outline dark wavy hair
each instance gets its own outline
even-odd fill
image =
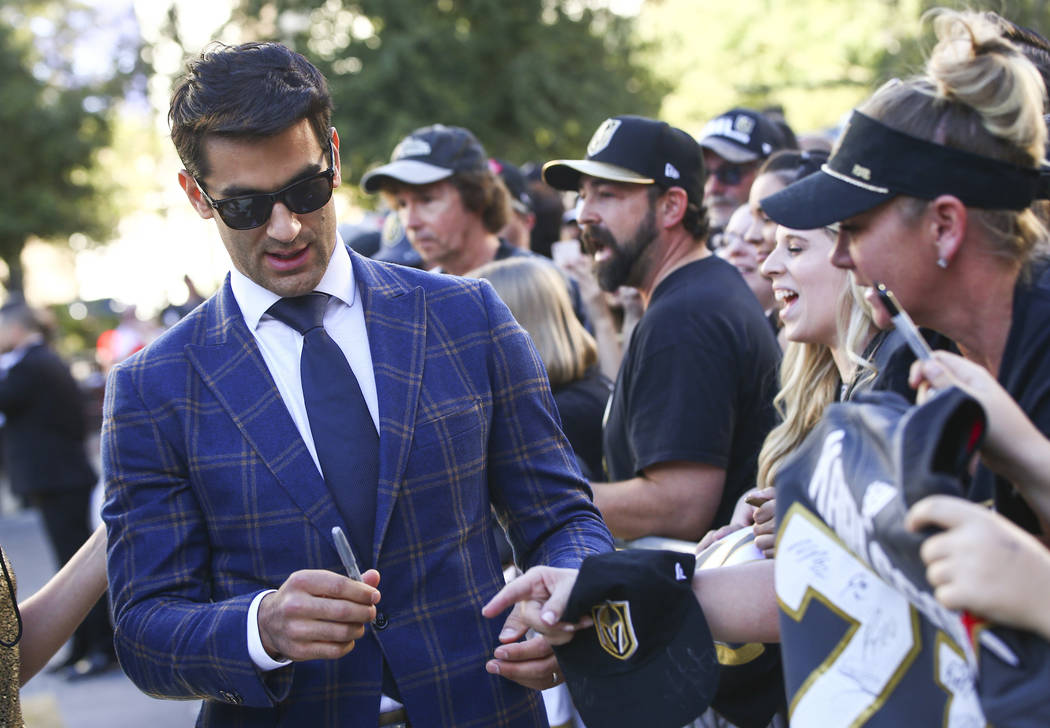
[[[210,173],[203,152],[203,142],[208,135],[251,138],[276,136],[304,118],[308,120],[322,149],[327,151],[331,124],[332,103],[325,78],[306,58],[277,43],[248,43],[235,46],[213,43],[188,64],[186,73],[173,92],[168,117],[172,140],[187,172],[199,179]]]
[[[480,217],[485,228],[490,233],[496,234],[506,225],[511,213],[510,196],[502,179],[497,175],[487,170],[458,172],[447,179],[459,192],[463,206]]]

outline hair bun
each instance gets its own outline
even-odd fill
[[[1046,92],[1042,79],[1035,67],[1003,33],[1003,27],[982,13],[939,9],[931,12],[937,41],[927,63],[926,72],[935,89],[936,95],[966,105],[979,115],[983,127],[994,136],[1011,145],[1026,150],[1034,161],[1042,158],[1047,130],[1042,121],[1043,98]]]

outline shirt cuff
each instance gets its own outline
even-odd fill
[[[290,664],[291,660],[286,660],[277,661],[270,657],[263,646],[260,635],[257,614],[260,602],[266,595],[276,592],[273,588],[259,593],[250,604],[247,616],[247,643],[249,655],[256,667],[265,672],[274,670]]]

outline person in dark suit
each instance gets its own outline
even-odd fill
[[[0,408],[5,418],[5,463],[13,493],[39,512],[57,563],[65,564],[91,535],[89,512],[90,494],[98,478],[88,459],[85,444],[85,418],[81,393],[67,366],[46,341],[44,329],[35,311],[23,302],[13,302],[0,309]],[[105,603],[100,601],[73,635],[72,648],[66,660],[58,667],[66,677],[73,679],[95,675],[115,665],[111,629]]]
[[[611,550],[611,540],[562,435],[542,364],[525,334],[486,282],[432,274],[364,258],[339,243],[331,192],[343,180],[325,80],[305,58],[274,42],[212,47],[192,62],[173,96],[169,117],[174,142],[184,164],[178,181],[201,218],[212,219],[233,263],[230,275],[218,292],[145,349],[114,368],[109,377],[103,422],[104,517],[109,533],[109,573],[118,654],[125,672],[151,696],[203,699],[201,726],[546,726],[538,690],[562,682],[553,654],[542,637],[519,642],[526,625],[514,611],[501,626],[483,618],[480,607],[505,583],[488,515],[493,506],[509,534],[520,566],[578,564],[589,554]],[[331,534],[336,526],[346,529],[364,573],[360,580],[346,577]],[[352,381],[357,388],[334,415],[325,406]],[[294,317],[319,301],[306,324]],[[328,369],[316,358],[334,348]]]

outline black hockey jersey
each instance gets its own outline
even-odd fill
[[[776,580],[785,681],[792,727],[929,725],[950,727],[1050,725],[1050,645],[1035,636],[1002,629],[986,630],[976,651],[960,615],[942,607],[933,597],[918,550],[925,535],[908,532],[902,523],[909,505],[929,494],[966,492],[969,462],[978,445],[984,422],[981,407],[958,389],[947,389],[920,407],[912,407],[891,391],[861,395],[856,402],[831,405],[821,423],[781,468],[776,478],[778,521]]]

